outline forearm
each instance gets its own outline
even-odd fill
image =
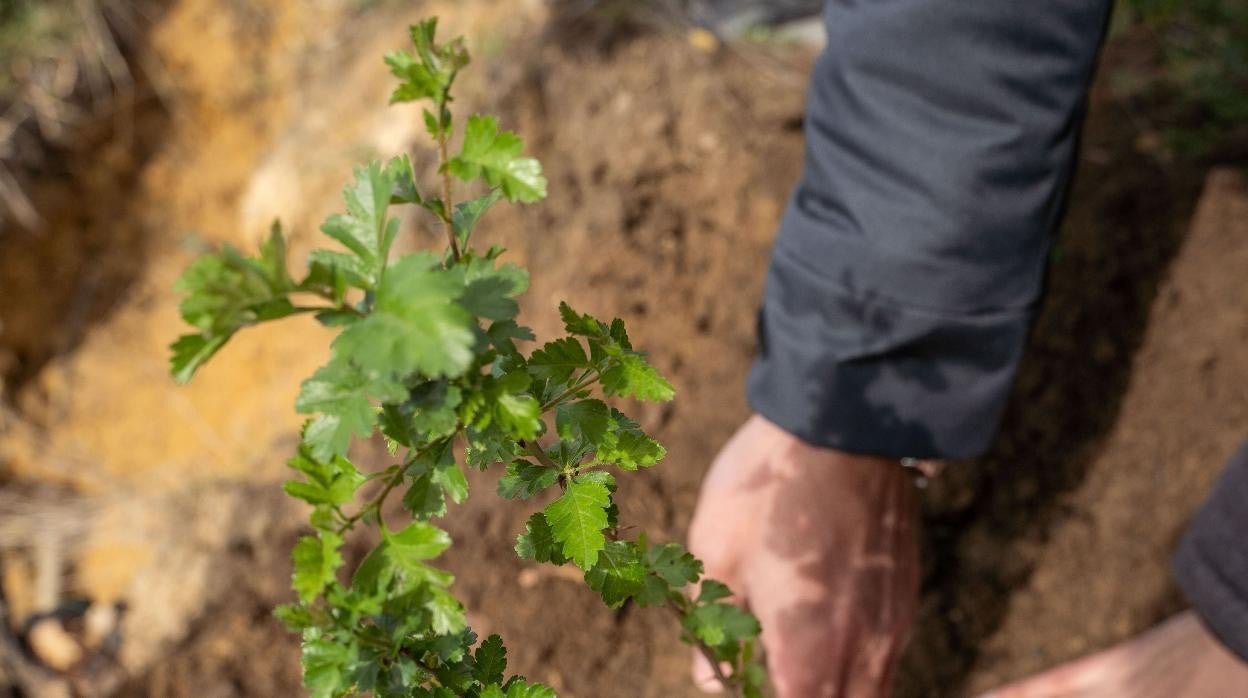
[[[825,13],[830,45],[816,66],[808,101],[806,169],[785,216],[774,250],[760,321],[760,353],[750,379],[750,401],[757,411],[811,444],[896,457],[962,457],[982,452],[994,433],[1042,289],[1047,251],[1058,221],[1071,171],[1085,97],[1108,12],[1107,0],[1065,0],[1043,3],[944,3],[933,0],[906,0],[887,3],[830,3]]]

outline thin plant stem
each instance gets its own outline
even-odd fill
[[[453,223],[453,210],[451,182],[451,176],[448,166],[449,159],[448,150],[449,136],[444,129],[438,140],[441,163],[440,167],[442,179],[443,222],[454,261],[458,262],[461,256],[461,252],[455,235]]]
[[[541,447],[534,441],[523,441],[523,445],[527,452],[534,456],[542,465],[557,470],[561,470],[561,468],[549,458]]]
[[[716,678],[729,694],[739,698],[741,694],[739,685],[733,681],[724,673],[719,661],[710,647],[700,640],[693,638],[693,644],[708,662]],[[683,611],[669,600],[667,607],[679,620],[683,620]]]
[[[382,507],[390,493],[405,480],[406,468],[399,466],[394,466],[392,474],[389,475],[383,488],[377,496],[353,515],[345,518],[337,532],[341,534],[350,529],[371,511],[375,511],[380,518]],[[416,459],[444,442],[438,441],[416,454]],[[450,438],[454,438],[453,434]],[[374,479],[370,477],[366,479]]]
[[[568,397],[588,387],[598,376],[597,371],[590,369],[578,380],[570,387],[551,400],[544,404],[539,408],[541,412],[545,412],[554,407],[560,404]]]

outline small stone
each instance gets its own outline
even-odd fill
[[[100,646],[114,631],[117,625],[118,617],[117,609],[114,605],[105,603],[94,603],[88,609],[84,618],[84,643],[87,648],[94,649]]]
[[[33,654],[45,665],[58,671],[67,671],[82,659],[82,649],[75,639],[68,634],[59,621],[53,618],[45,618],[36,622],[27,634],[27,642]]]

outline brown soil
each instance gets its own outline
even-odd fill
[[[1142,629],[1177,606],[1164,571],[1165,553],[1245,424],[1244,310],[1248,304],[1234,269],[1244,269],[1243,186],[1217,179],[1192,234],[1171,271],[1201,179],[1195,169],[1162,165],[1136,148],[1139,135],[1104,89],[1094,102],[1070,216],[1050,274],[1050,290],[1001,437],[989,458],[956,466],[928,491],[925,589],[920,626],[905,662],[899,696],[962,695]],[[566,297],[588,312],[621,316],[679,391],[669,407],[628,406],[670,449],[663,465],[622,480],[621,515],[658,539],[682,539],[703,472],[717,448],[747,414],[742,391],[767,253],[783,204],[800,171],[803,82],[810,58],[798,49],[748,47],[704,52],[675,37],[639,36],[605,47],[570,45],[568,35],[541,35],[532,16],[514,19],[511,3],[439,4],[447,22],[504,44],[507,59],[482,58],[466,78],[464,103],[493,110],[525,137],[548,168],[551,200],[513,215],[492,213],[481,236],[505,244],[535,275],[523,312],[541,337],[555,333],[557,301]],[[215,2],[184,0],[171,9],[162,50],[183,58],[194,101],[137,176],[137,199],[118,215],[128,222],[247,244],[275,212],[294,225],[296,251],[308,249],[318,217],[337,207],[333,192],[359,154],[408,147],[415,128],[380,116],[387,83],[375,60],[379,47],[397,45],[406,16],[351,21],[334,38],[286,46],[274,36],[317,36],[313,20],[294,18],[287,2],[267,2],[269,25],[214,11]],[[307,333],[258,333],[237,341],[195,387],[177,390],[155,380],[165,344],[178,330],[168,283],[190,257],[175,239],[150,243],[123,307],[67,355],[45,349],[45,364],[75,366],[82,391],[64,399],[63,422],[47,422],[38,406],[69,391],[36,367],[17,402],[30,416],[0,443],[0,459],[26,480],[66,476],[42,447],[87,449],[99,459],[87,469],[122,487],[147,487],[156,472],[191,481],[231,476],[273,485],[289,443],[293,389],[320,359],[306,351]],[[491,474],[473,476],[474,497],[445,521],[457,543],[446,559],[479,632],[501,632],[511,649],[512,668],[572,696],[694,696],[673,620],[639,608],[606,611],[584,586],[516,561],[510,545],[532,507],[497,501]],[[126,696],[284,696],[298,694],[297,643],[266,612],[288,596],[286,551],[298,521],[275,513],[268,525],[203,544],[214,561],[196,581],[197,611],[176,616],[180,640],[161,635],[161,659],[124,685]],[[201,34],[212,60],[197,59],[177,38]],[[0,298],[25,298],[35,286],[15,284],[0,275]],[[169,423],[160,439],[136,445],[157,415]],[[243,493],[255,507],[273,511],[272,498]],[[69,315],[61,312],[40,331],[61,331]],[[294,75],[291,95],[264,92]],[[112,398],[111,425],[93,417]],[[244,63],[256,84],[234,84]],[[269,34],[243,33],[238,26],[267,26]],[[433,233],[417,232],[420,245],[435,244]],[[19,249],[0,239],[5,260]],[[487,80],[504,88],[487,98]]]
[[[1021,548],[1034,554],[1035,569],[1025,584],[1015,589],[1002,623],[981,646],[978,671],[971,684],[980,689],[1024,671],[1030,672],[1120,640],[1185,606],[1167,576],[1170,554],[1190,514],[1199,504],[1229,457],[1248,436],[1248,355],[1242,348],[1248,333],[1248,290],[1243,271],[1248,268],[1248,179],[1230,170],[1210,174],[1189,231],[1155,298],[1140,349],[1134,354],[1129,382],[1111,432],[1096,446],[1082,484],[1055,504],[1059,512],[1045,539],[1023,540]]]
[[[1046,301],[1036,324],[997,443],[985,459],[951,468],[925,497],[926,577],[920,625],[906,664],[901,693],[912,695],[961,695],[964,680],[981,690],[1001,678],[1020,675],[1140,630],[1176,608],[1164,566],[1164,554],[1230,451],[1195,450],[1201,439],[1233,442],[1248,435],[1242,427],[1222,418],[1227,405],[1194,399],[1170,406],[1161,401],[1131,408],[1151,414],[1156,431],[1194,448],[1185,458],[1198,461],[1202,476],[1172,486],[1163,523],[1154,509],[1160,504],[1136,496],[1156,483],[1139,479],[1135,465],[1156,464],[1164,456],[1131,439],[1140,418],[1124,410],[1141,383],[1177,389],[1193,378],[1174,369],[1202,349],[1185,337],[1175,344],[1158,325],[1153,303],[1166,289],[1171,260],[1188,234],[1192,206],[1203,182],[1201,172],[1189,164],[1160,161],[1146,152],[1148,138],[1133,127],[1131,107],[1114,99],[1108,84],[1118,63],[1139,59],[1132,47],[1110,46],[1094,93],[1080,163],[1065,224],[1053,254]],[[1088,569],[1089,557],[1070,556],[1052,540],[1066,526],[1112,520],[1130,522],[1134,541],[1120,542],[1105,529],[1092,559],[1113,558],[1120,550],[1147,548],[1154,554],[1148,566]],[[1071,625],[1052,624],[1023,611],[1034,571],[1048,569],[1050,603],[1073,610],[1061,618]],[[1150,588],[1154,605],[1114,606],[1103,611],[1115,617],[1112,633],[1082,605],[1087,598],[1120,599],[1125,587]],[[1210,308],[1202,308],[1195,323],[1217,323],[1244,310],[1230,295]],[[1221,276],[1228,286],[1238,282],[1234,264],[1212,264],[1195,272]],[[1242,384],[1248,376],[1231,347],[1225,376]],[[1222,229],[1195,236],[1188,248],[1220,234],[1237,235],[1225,220]],[[1209,207],[1227,206],[1228,189],[1214,187]],[[1091,487],[1100,487],[1104,502],[1086,494]],[[1218,256],[1185,250],[1205,261]],[[1159,342],[1170,342],[1166,351],[1153,347]]]

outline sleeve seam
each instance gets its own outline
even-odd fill
[[[829,278],[827,274],[815,268],[805,259],[785,244],[782,236],[777,238],[774,244],[773,256],[788,264],[799,267],[804,274],[819,279],[827,279],[827,285],[838,297],[847,299],[857,304],[871,304],[889,306],[903,313],[943,320],[956,320],[980,322],[1005,320],[1028,316],[1034,313],[1040,303],[1038,299],[1019,307],[976,311],[953,311],[906,302],[873,289],[871,297],[864,297],[860,294],[856,294],[839,282]]]

